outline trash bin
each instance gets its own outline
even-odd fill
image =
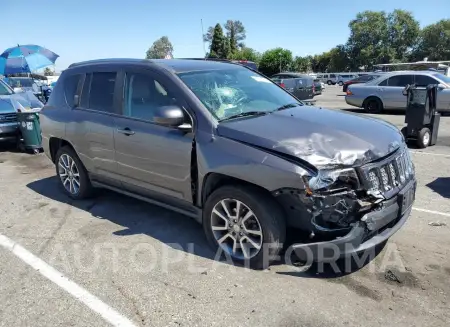
[[[417,146],[420,148],[424,148],[436,144],[440,119],[440,115],[436,109],[436,101],[438,85],[431,84],[425,87],[413,85],[409,85],[404,89],[403,94],[407,96],[407,106],[405,116],[405,123],[408,125],[401,130],[406,140],[416,140]]]
[[[39,115],[38,111],[26,111],[22,112],[18,112],[18,119],[19,129],[21,134],[22,140],[22,145],[25,150],[32,151],[36,153],[40,152],[42,145],[41,129],[40,128]]]

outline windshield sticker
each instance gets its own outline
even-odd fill
[[[252,77],[255,81],[260,82],[270,83],[270,81],[265,78],[264,78],[260,76],[251,76],[251,79]]]

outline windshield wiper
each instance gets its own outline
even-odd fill
[[[220,120],[219,121],[219,122],[232,119],[249,116],[260,116],[268,114],[268,112],[266,111],[251,111],[247,112],[244,112],[227,117]]]
[[[295,107],[298,106],[304,106],[302,105],[304,104],[300,103],[295,102],[297,103],[292,103],[286,104],[277,108],[272,111],[273,112],[282,110]]]

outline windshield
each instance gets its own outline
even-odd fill
[[[439,79],[445,83],[449,85],[450,85],[450,77],[447,76],[439,73],[435,73],[437,74],[433,74],[433,76]]]
[[[181,79],[194,93],[216,119],[220,120],[242,113],[258,111],[269,112],[287,104],[299,101],[268,79],[247,69],[239,68],[214,70],[179,73],[178,75]]]
[[[7,84],[0,80],[0,95],[9,95],[14,93],[9,87]]]
[[[12,87],[32,87],[33,85],[33,80],[28,78],[10,78],[9,77],[8,82]]]

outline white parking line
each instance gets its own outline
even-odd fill
[[[435,214],[447,217],[450,217],[450,214],[442,212],[436,211],[425,209],[413,207],[412,209],[418,211],[428,213]]]
[[[410,153],[419,154],[430,155],[446,157],[450,157],[450,154],[431,153],[430,152],[416,151],[410,150]]]
[[[60,287],[99,315],[113,326],[120,327],[136,327],[136,325],[128,319],[103,302],[101,300],[66,277],[61,273],[33,254],[15,242],[4,235],[0,234],[0,246],[1,246],[12,253],[36,271]]]

